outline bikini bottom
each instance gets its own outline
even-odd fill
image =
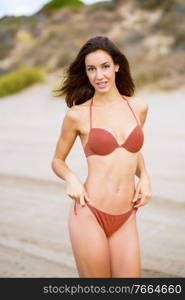
[[[90,203],[86,202],[87,205],[92,212],[95,216],[98,222],[104,231],[107,237],[109,237],[122,225],[123,225],[132,213],[133,211],[137,211],[138,208],[135,208],[133,207],[128,211],[124,213],[116,215],[110,214],[102,211],[89,204]],[[74,206],[74,211],[75,215],[77,215],[76,208],[76,200]]]

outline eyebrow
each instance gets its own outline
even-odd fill
[[[101,64],[102,65],[103,65],[110,62],[107,61]],[[87,67],[91,66],[92,67],[94,65],[87,65]]]

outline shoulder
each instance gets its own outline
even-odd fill
[[[132,96],[134,97],[129,97],[129,101],[135,108],[139,113],[147,113],[148,109],[148,105],[144,99],[140,97],[136,96]]]
[[[79,127],[80,113],[78,107],[75,105],[69,108],[68,109],[65,115],[64,119],[64,123],[67,127],[68,128],[72,130],[72,129],[76,131],[79,131]]]
[[[76,128],[77,131],[78,129],[79,112],[78,111],[74,106],[69,108],[68,109],[64,117],[64,124],[70,128]]]
[[[75,105],[71,106],[73,107],[68,108],[67,113],[66,111],[65,119],[67,119],[70,123],[74,125],[79,129],[81,126],[81,121],[85,119],[87,112],[87,107],[89,107],[90,103],[89,99],[88,101],[85,102],[81,104]]]
[[[128,97],[127,99],[132,106],[134,110],[138,116],[140,120],[141,125],[144,126],[145,121],[147,117],[148,109],[148,105],[145,100],[137,96],[131,96],[133,97]]]
[[[70,119],[74,121],[78,119],[79,114],[79,110],[78,105],[75,105],[69,108],[68,109],[66,113],[66,117],[69,119]]]
[[[88,108],[90,105],[90,100],[85,101],[84,103],[76,105],[74,105],[68,109],[67,113],[66,114],[68,117],[74,120],[76,120],[82,116],[82,112],[83,114],[85,110],[84,108]]]

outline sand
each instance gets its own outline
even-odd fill
[[[65,182],[56,177],[51,168],[51,161],[63,118],[67,109],[63,101],[52,97],[51,90],[57,77],[50,76],[45,83],[36,85],[18,94],[0,100],[0,193],[1,197],[0,204],[1,215],[0,220],[0,277],[78,277],[67,230],[67,221],[71,199],[66,195]],[[185,106],[184,97],[185,87],[177,90],[166,93],[143,90],[137,94],[149,104],[149,114],[144,128],[145,138],[145,145],[142,152],[145,158],[146,166],[151,178],[153,196],[149,204],[138,211],[138,226],[141,243],[142,263],[142,277],[185,277],[185,260],[184,256],[185,242],[184,234],[185,228],[185,205],[184,201],[185,163],[184,155],[185,145],[184,131],[185,125],[183,113]],[[72,169],[84,180],[87,174],[87,166],[79,139],[77,139],[67,159],[68,166]]]

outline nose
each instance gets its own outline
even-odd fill
[[[97,79],[99,79],[103,78],[103,74],[102,71],[97,69],[96,76]]]

